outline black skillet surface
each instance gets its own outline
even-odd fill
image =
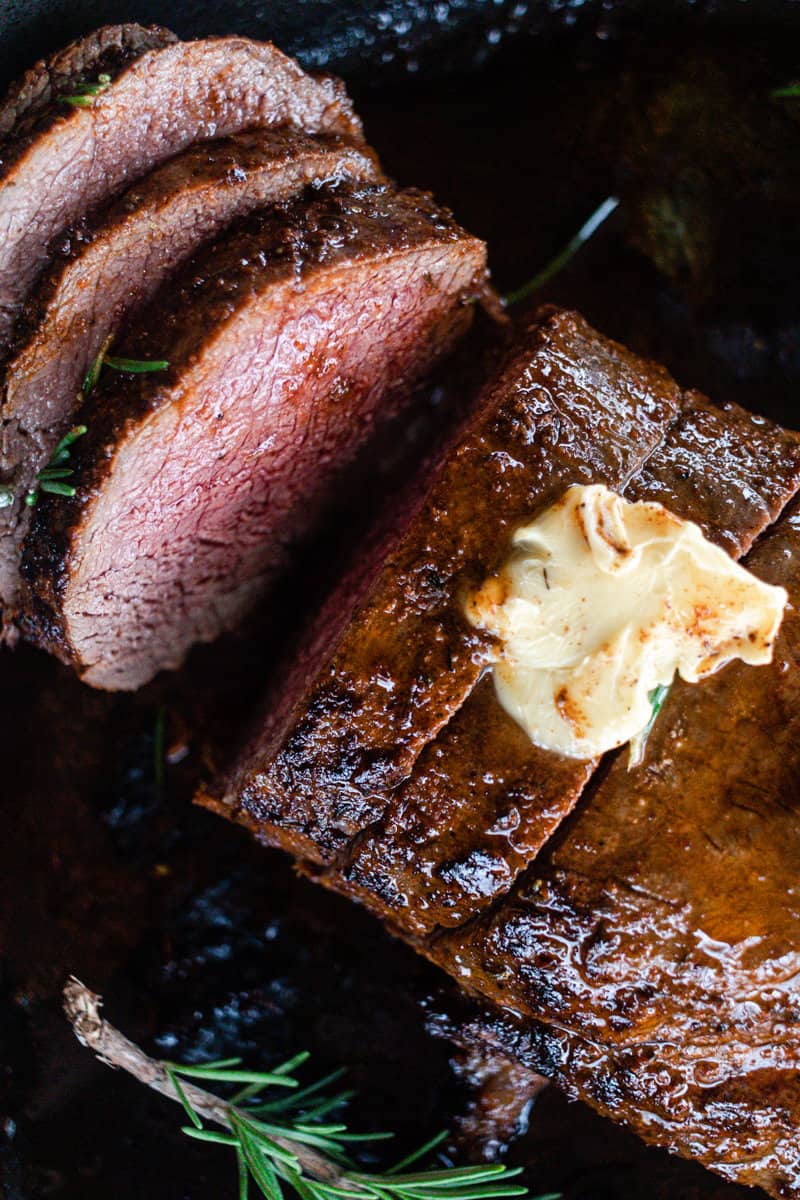
[[[226,1152],[192,1145],[177,1132],[178,1110],[94,1063],[73,1041],[59,1012],[58,993],[70,970],[107,995],[109,1015],[156,1053],[202,1059],[238,1053],[257,1064],[305,1046],[321,1071],[345,1063],[362,1095],[351,1113],[354,1126],[395,1128],[404,1146],[452,1122],[468,1100],[448,1061],[448,1046],[428,1035],[419,1001],[439,989],[440,978],[360,911],[296,878],[282,856],[258,849],[241,832],[190,806],[192,789],[246,714],[298,609],[309,609],[359,522],[441,422],[444,394],[435,392],[392,454],[371,461],[355,507],[344,506],[315,552],[306,552],[265,613],[237,638],[193,655],[186,669],[131,698],[93,694],[47,658],[25,649],[0,657],[0,749],[3,760],[0,921],[0,1180],[8,1200],[130,1198],[205,1200],[234,1195]],[[681,381],[800,425],[800,303],[797,295],[800,104],[770,98],[770,89],[800,75],[795,39],[786,35],[800,14],[797,4],[667,5],[675,20],[642,23],[639,4],[555,2],[545,6],[478,3],[231,5],[23,3],[2,7],[0,48],[6,68],[106,19],[158,19],[185,34],[236,29],[268,35],[312,65],[326,59],[346,74],[385,166],[403,182],[429,186],[489,243],[496,282],[504,290],[536,272],[608,194],[621,196],[619,211],[539,297],[579,306],[603,330],[668,363]],[[529,1132],[509,1153],[529,1166],[532,1191],[561,1188],[568,1200],[746,1196],[699,1169],[650,1150],[584,1109],[545,1092],[532,1109]],[[154,734],[163,711],[169,752],[162,782],[154,765]],[[489,36],[518,22],[517,37]],[[474,1126],[464,1154],[479,1151]]]

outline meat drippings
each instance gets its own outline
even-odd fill
[[[537,745],[574,758],[591,758],[639,737],[653,718],[653,694],[670,685],[676,673],[693,684],[737,658],[752,665],[769,663],[788,597],[784,588],[767,585],[708,540],[696,524],[680,519],[658,502],[629,502],[603,485],[571,486],[558,502],[513,534],[511,558],[465,602],[469,621],[498,638],[493,671],[498,700]]]

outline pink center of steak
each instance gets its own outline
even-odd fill
[[[288,124],[309,130],[359,136],[360,128],[342,94],[331,81],[310,79],[294,62],[269,45],[240,38],[218,38],[201,42],[179,43],[143,54],[88,106],[71,110],[63,103],[64,119],[56,121],[47,132],[35,138],[22,157],[11,166],[0,190],[0,341],[7,336],[20,303],[42,265],[48,243],[68,225],[130,181],[194,141],[217,137],[253,126]]]
[[[238,620],[285,561],[287,546],[310,525],[324,500],[332,476],[363,442],[377,418],[391,411],[393,395],[421,373],[463,325],[467,310],[453,307],[453,295],[471,286],[476,266],[469,255],[457,258],[440,247],[393,255],[347,269],[320,272],[303,292],[287,282],[260,299],[259,320],[228,321],[161,408],[135,427],[116,447],[111,468],[95,500],[86,506],[82,527],[73,543],[72,566],[62,606],[65,634],[88,682],[111,688],[135,688],[160,668],[178,665],[191,642],[209,640]]]
[[[336,138],[313,138],[286,130],[253,132],[195,148],[175,158],[123,197],[108,219],[94,229],[92,239],[63,264],[53,284],[39,321],[26,344],[7,367],[0,462],[0,478],[14,485],[16,504],[0,510],[0,607],[13,614],[19,583],[19,547],[31,523],[24,497],[70,424],[83,377],[109,333],[118,328],[131,309],[141,306],[175,267],[238,215],[263,204],[285,201],[315,179],[374,178],[380,173],[368,150]]]

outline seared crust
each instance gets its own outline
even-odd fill
[[[148,51],[162,48],[178,41],[175,34],[160,26],[143,26],[131,23],[100,28],[74,41],[48,58],[39,61],[18,80],[12,83],[0,106],[0,179],[37,133],[41,133],[60,117],[66,116],[69,111],[59,98],[73,94],[77,85],[96,82],[99,74],[108,74],[112,81],[131,63]]]
[[[646,1142],[696,1161],[730,1182],[761,1189],[777,1198],[796,1197],[800,1167],[797,1128],[800,1117],[800,1080],[796,1069],[773,1068],[765,1063],[737,1073],[719,1072],[701,1048],[694,1060],[678,1061],[675,1046],[650,1043],[624,1048],[607,1047],[563,1029],[485,1005],[476,1005],[463,996],[431,1013],[431,1026],[438,1035],[483,1053],[505,1054],[528,1070],[543,1074],[572,1100],[581,1099],[604,1116],[628,1127]]]
[[[716,1023],[725,1024],[724,1036],[712,1038],[714,1060],[734,1058],[746,1044],[772,1045],[775,1058],[800,1054],[800,1030],[786,1015],[799,1003],[793,980],[800,965],[800,917],[791,897],[800,847],[798,777],[800,773],[800,677],[796,655],[800,633],[800,518],[796,505],[753,550],[746,563],[762,579],[788,587],[791,599],[772,665],[756,669],[736,662],[698,687],[676,682],[653,729],[644,765],[630,770],[624,754],[617,755],[550,848],[492,916],[437,943],[436,958],[475,964],[486,994],[524,1012],[611,1044],[627,1045],[645,1041],[685,1043],[713,1036]],[[500,958],[506,963],[501,985],[492,982]]]
[[[621,488],[657,445],[679,402],[678,388],[662,368],[648,365],[592,330],[577,314],[545,310],[528,330],[479,401],[473,415],[410,510],[410,517],[387,543],[357,604],[355,616],[336,644],[307,657],[294,687],[284,679],[272,716],[245,756],[228,792],[232,808],[266,840],[293,847],[315,862],[333,862],[386,809],[388,792],[408,776],[419,754],[473,691],[492,650],[487,636],[468,625],[461,611],[461,597],[501,563],[513,527],[556,498],[569,483],[603,481]],[[336,594],[329,608],[353,607],[353,597]]]
[[[795,1137],[800,1118],[798,992],[800,934],[795,880],[800,851],[797,816],[800,757],[800,502],[779,516],[800,485],[800,440],[732,405],[719,410],[697,393],[685,393],[659,442],[624,486],[631,498],[658,500],[703,526],[705,532],[762,578],[789,588],[791,601],[772,666],[755,669],[736,663],[697,687],[675,684],[648,743],[644,765],[628,772],[626,751],[607,756],[600,770],[545,754],[529,744],[498,706],[489,679],[482,680],[393,790],[366,796],[376,817],[343,846],[329,838],[344,822],[313,787],[284,801],[271,785],[271,760],[256,743],[238,780],[240,808],[213,802],[263,839],[304,853],[309,876],[363,901],[471,993],[500,1006],[488,1024],[500,1044],[574,1095],[637,1130],[646,1140],[698,1159],[727,1178],[764,1187],[776,1196],[795,1195],[800,1161]],[[329,647],[321,660],[340,670]],[[325,817],[315,828],[308,816],[311,809]],[[644,392],[649,368],[639,366]],[[461,508],[466,528],[473,510]]]
[[[340,84],[325,77],[313,79],[271,45],[236,36],[181,43],[165,30],[123,26],[99,31],[39,67],[11,91],[4,110],[7,138],[2,151],[0,202],[0,348],[4,353],[24,297],[46,261],[49,244],[68,226],[163,160],[192,143],[229,134],[245,128],[288,124],[301,129],[362,139],[361,127]],[[96,81],[99,73],[109,74],[109,82],[85,105],[76,106],[63,102],[63,87]]]
[[[226,328],[254,297],[288,285],[298,293],[318,274],[383,257],[401,256],[423,246],[440,246],[443,254],[465,255],[472,264],[471,283],[461,299],[466,307],[486,284],[483,245],[466,235],[430,197],[417,192],[396,193],[386,185],[311,188],[303,198],[246,218],[190,263],[164,288],[116,352],[135,359],[168,359],[170,366],[164,373],[126,376],[107,372],[91,398],[76,415],[76,422],[86,424],[90,431],[74,445],[75,498],[40,496],[22,553],[23,609],[19,623],[27,636],[82,670],[81,652],[72,645],[63,609],[77,552],[91,522],[93,510],[125,439],[161,408],[180,403],[182,381],[210,346],[225,336]],[[449,300],[444,316],[453,328],[438,330],[444,347],[468,317],[468,310]],[[404,380],[398,377],[390,386],[401,392]],[[421,347],[415,361],[425,358]]]
[[[652,732],[645,764],[629,772],[623,755],[587,794],[554,843],[492,915],[434,941],[429,955],[472,991],[523,1017],[520,1025],[503,1015],[498,1026],[510,1050],[604,1112],[630,1125],[646,1139],[702,1162],[728,1179],[765,1188],[772,1196],[796,1196],[800,1165],[797,1131],[800,1120],[798,991],[800,915],[796,899],[800,838],[800,505],[796,502],[750,553],[746,565],[763,579],[787,587],[791,598],[772,665],[755,669],[736,662],[699,686],[675,684]]]
[[[486,678],[419,760],[409,780],[393,792],[384,820],[358,841],[341,873],[324,877],[332,887],[352,892],[381,915],[417,935],[460,925],[507,891],[573,808],[597,764],[571,760],[536,748],[497,702],[491,679]],[[718,410],[697,393],[687,393],[677,417],[663,441],[623,491],[633,500],[659,500],[679,516],[698,522],[709,537],[738,559],[776,517],[800,483],[800,438],[732,405]]]
[[[233,219],[268,202],[284,202],[313,181],[351,179],[367,182],[382,179],[376,157],[361,143],[333,135],[313,137],[287,128],[255,131],[193,146],[144,178],[96,218],[85,218],[59,240],[56,259],[25,306],[4,380],[0,472],[17,496],[15,504],[0,510],[0,600],[7,625],[12,620],[18,589],[19,547],[28,527],[30,514],[23,498],[72,422],[85,372],[106,340],[152,294],[165,277]]]

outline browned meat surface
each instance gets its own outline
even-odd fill
[[[233,36],[183,43],[164,30],[143,30],[135,25],[99,30],[36,66],[10,93],[0,114],[0,124],[5,140],[0,150],[0,348],[4,347],[24,297],[45,261],[48,244],[64,229],[135,178],[193,142],[222,136],[253,126],[288,124],[309,131],[360,137],[360,126],[340,85],[329,79],[313,79],[271,45]],[[64,100],[83,84],[96,85],[100,74],[111,80],[87,105],[71,105]]]
[[[482,1019],[479,1030],[474,1017],[471,1022],[464,1018],[446,1035],[456,1043],[456,1052],[451,1060],[455,1073],[468,1092],[468,1104],[456,1122],[456,1139],[460,1151],[479,1161],[491,1161],[500,1158],[509,1146],[526,1132],[530,1113],[537,1099],[549,1084],[548,1080],[525,1065],[517,1055],[511,1055],[484,1031],[483,1024],[491,1021],[488,1012]],[[437,1013],[433,1020],[442,1019]]]
[[[374,186],[343,185],[309,190],[301,199],[247,218],[188,264],[158,295],[119,349],[127,358],[168,360],[168,372],[124,377],[108,372],[79,415],[90,431],[75,447],[75,498],[41,495],[23,553],[24,631],[76,667],[88,683],[109,688],[136,688],[161,668],[177,666],[192,642],[208,640],[235,624],[286,561],[288,545],[308,529],[336,478],[377,424],[397,411],[413,385],[467,328],[473,300],[485,287],[485,250],[424,194]]]
[[[660,448],[651,457],[627,490],[631,499],[658,502],[701,525],[706,535],[737,558],[748,552],[754,540],[778,516],[800,483],[800,438],[760,416],[749,413],[734,404],[714,405],[694,390],[685,395],[681,416]]]
[[[800,443],[796,437],[731,405],[717,410],[697,393],[678,394],[645,364],[628,358],[642,397],[669,396],[644,454],[616,484],[633,498],[658,499],[680,515],[698,521],[709,535],[767,580],[788,586],[796,600],[770,668],[735,665],[700,686],[676,685],[655,727],[643,766],[629,772],[626,751],[608,757],[585,788],[596,764],[568,761],[530,746],[499,709],[489,678],[478,681],[481,643],[472,642],[473,672],[464,671],[463,702],[436,736],[421,726],[406,687],[406,728],[413,732],[415,753],[394,761],[393,791],[375,789],[360,808],[332,808],[327,799],[328,777],[318,771],[318,749],[347,743],[312,688],[296,706],[289,735],[272,728],[272,756],[257,749],[241,777],[238,817],[263,839],[305,850],[310,875],[369,904],[470,990],[522,1019],[507,1040],[526,1065],[632,1127],[645,1139],[700,1160],[731,1178],[789,1195],[800,1164],[793,1142],[799,1120],[796,1000],[798,910],[793,901],[798,760],[800,517],[796,508],[768,531],[800,484]],[[553,495],[534,474],[542,498],[486,486],[486,462],[505,437],[505,463],[536,464],[536,434],[521,448],[513,436],[520,426],[520,392],[512,390],[514,421],[501,403],[490,427],[497,440],[490,443],[477,417],[448,455],[410,528],[426,519],[438,537],[447,513],[452,546],[465,545],[460,571],[443,571],[438,613],[456,614],[462,591],[504,556],[508,531]],[[384,624],[384,645],[394,646],[399,628],[410,646],[422,625],[400,625],[387,604],[362,608],[310,678],[349,681],[356,648]],[[564,359],[590,345],[591,332],[573,317],[548,315],[542,328],[563,338],[540,377],[527,367],[525,401],[541,399],[531,380],[556,392]],[[492,526],[492,550],[481,563],[475,549],[486,526],[486,495],[505,506]],[[561,487],[584,474],[569,474],[552,441],[546,450]],[[449,465],[459,483],[430,507]],[[464,450],[478,430],[483,439],[466,476]],[[348,827],[341,818],[370,811],[374,824]],[[537,408],[535,433],[546,439],[548,409]],[[568,454],[583,453],[584,444],[569,426]],[[360,739],[362,711],[353,702],[347,711]],[[578,328],[583,340],[571,344],[563,333]],[[280,775],[289,756],[294,755],[294,775]],[[300,748],[310,728],[315,733],[302,760]],[[583,360],[574,358],[571,378],[578,376]],[[599,393],[596,355],[591,385]]]
[[[602,1116],[628,1126],[596,1130],[610,1142],[629,1130],[650,1143],[650,1155],[658,1146],[692,1158],[730,1181],[715,1188],[708,1174],[696,1179],[698,1191],[733,1198],[731,1183],[760,1188],[779,1199],[798,1196],[798,1157],[796,1136],[800,1107],[797,1071],[765,1069],[715,1082],[713,1065],[706,1061],[700,1069],[673,1064],[659,1045],[613,1050],[553,1026],[484,1006],[464,1015],[460,1005],[447,1004],[447,1012],[434,1014],[437,1031],[478,1054],[507,1053],[530,1071],[544,1071],[568,1101],[584,1100]],[[694,1193],[685,1180],[666,1188],[681,1199]],[[543,1136],[538,1102],[532,1123],[532,1133]],[[578,1104],[571,1119],[589,1125]],[[575,1147],[586,1148],[582,1138],[575,1137]],[[544,1098],[556,1098],[550,1088]]]
[[[0,105],[0,138],[7,143],[13,139],[14,146],[5,145],[4,165],[16,153],[20,153],[25,143],[21,139],[30,138],[37,130],[37,122],[52,121],[61,110],[54,108],[62,96],[75,95],[77,87],[86,82],[96,82],[98,74],[118,72],[138,57],[150,51],[162,49],[178,40],[174,34],[162,27],[125,24],[102,27],[69,44],[46,59],[38,62],[10,86]]]
[[[55,262],[27,304],[17,344],[6,370],[3,394],[0,474],[14,490],[16,502],[0,510],[0,606],[7,622],[12,615],[19,584],[19,548],[30,523],[24,496],[71,424],[84,376],[109,335],[119,329],[127,316],[152,296],[161,282],[202,243],[210,239],[236,217],[268,203],[284,201],[314,181],[335,181],[344,177],[376,181],[381,175],[375,158],[363,144],[333,136],[312,136],[285,129],[250,132],[194,146],[144,178],[99,216],[82,222],[61,239]]]
[[[457,926],[509,889],[517,875],[530,863],[576,802],[595,765],[563,758],[536,748],[497,702],[491,677],[484,678],[450,723],[423,752],[410,779],[393,793],[383,822],[360,839],[341,872],[324,877],[326,882],[352,893],[412,933],[425,934],[439,926]],[[800,482],[800,440],[732,405],[721,411],[695,392],[683,399],[681,412],[662,442],[624,490],[632,499],[658,500],[681,516],[693,520],[737,558],[748,550],[756,536],[776,517]]]
[[[663,369],[649,365],[595,332],[576,314],[552,311],[535,322],[479,400],[473,414],[388,542],[374,549],[369,564],[362,563],[357,588],[350,581],[334,596],[292,678],[283,678],[270,715],[245,754],[220,807],[269,842],[282,845],[316,862],[329,862],[386,810],[387,792],[409,774],[421,750],[454,715],[474,687],[487,660],[487,637],[466,625],[458,598],[501,564],[510,530],[533,511],[554,500],[570,482],[603,482],[622,488],[658,443],[678,404],[678,388]],[[587,768],[553,763],[557,788],[580,790]]]
[[[675,685],[654,729],[644,765],[631,771],[620,755],[506,902],[474,926],[437,940],[431,955],[471,988],[525,1017],[539,1018],[549,1028],[525,1033],[537,1047],[528,1060],[652,1141],[698,1159],[733,1180],[760,1185],[776,1196],[796,1195],[800,1186],[800,1034],[797,981],[800,968],[800,910],[797,880],[800,839],[800,508],[796,504],[751,552],[747,564],[761,577],[788,587],[791,600],[772,666],[754,669],[735,664],[701,686]]]

